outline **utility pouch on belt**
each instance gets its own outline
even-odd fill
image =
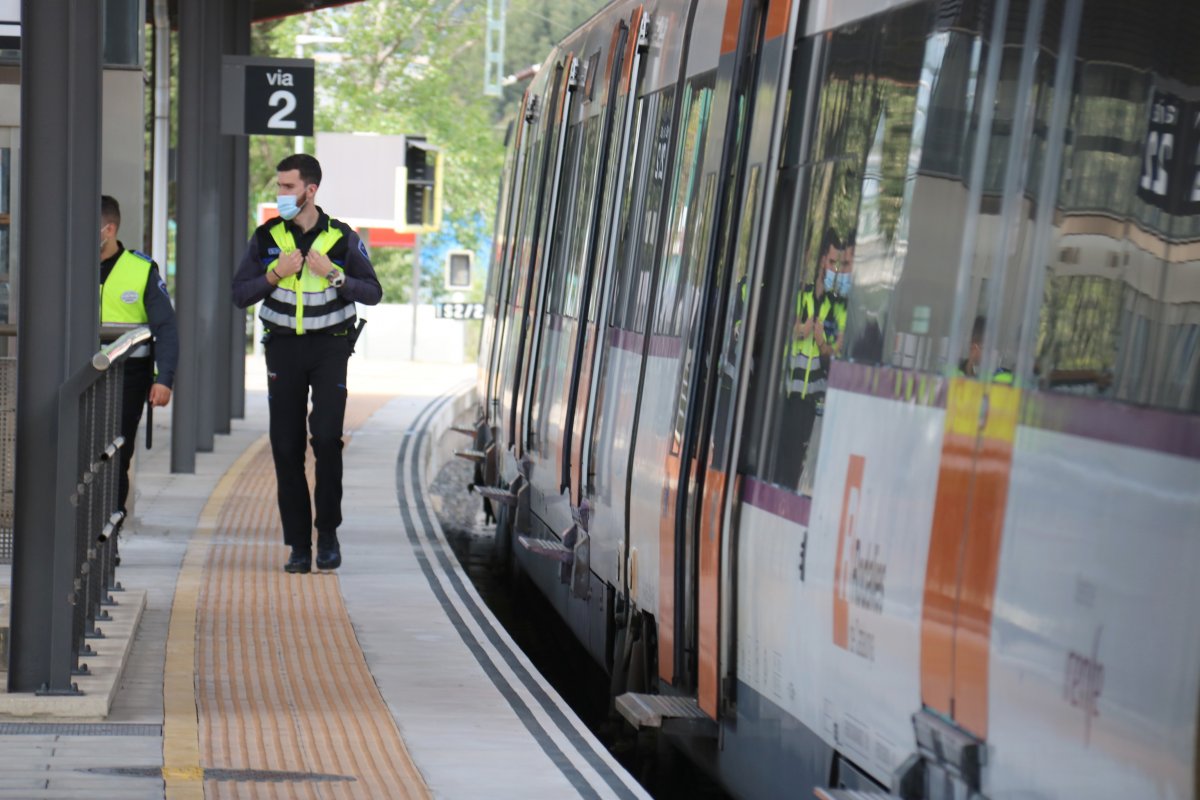
[[[356,343],[367,321],[367,319],[359,318],[356,325],[349,333],[350,353],[353,355]]]

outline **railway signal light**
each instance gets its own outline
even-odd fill
[[[428,144],[423,136],[405,136],[403,142],[404,153],[403,166],[399,168],[400,176],[397,203],[399,225],[396,230],[402,233],[424,233],[440,230],[442,218],[442,185],[443,155],[439,149]]]

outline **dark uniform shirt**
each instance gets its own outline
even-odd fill
[[[155,382],[171,389],[179,357],[179,341],[174,309],[165,284],[159,273],[157,265],[152,262],[143,296],[149,327],[154,337],[154,355],[157,368]],[[126,248],[118,241],[116,254],[101,262],[100,282],[105,284],[116,263]]]
[[[365,245],[355,231],[339,221],[333,220],[318,206],[319,217],[313,228],[305,233],[293,220],[285,222],[300,252],[306,256],[317,236],[331,224],[343,230],[343,238],[330,254],[331,260],[345,260],[339,267],[345,274],[345,283],[336,291],[344,300],[374,305],[382,299],[382,289],[372,265]],[[266,276],[265,262],[276,260],[274,256],[260,251],[260,238],[269,238],[268,230],[279,223],[279,219],[273,219],[258,228],[251,237],[232,281],[232,299],[239,308],[246,308],[266,298],[275,288]],[[288,334],[288,329],[278,329],[272,326],[272,330]],[[344,252],[337,253],[342,242],[346,242]]]

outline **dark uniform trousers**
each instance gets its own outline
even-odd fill
[[[277,480],[278,499],[285,544],[304,549],[311,547],[313,519],[305,467],[306,449],[306,415],[315,459],[316,483],[314,493],[316,511],[315,526],[319,532],[335,532],[341,522],[343,425],[347,395],[346,382],[350,345],[348,335],[314,334],[300,335],[271,335],[265,349],[269,394],[270,438]],[[308,412],[309,389],[312,393],[312,412]]]
[[[130,484],[129,477],[129,468],[135,449],[138,428],[154,376],[153,357],[127,358],[123,366],[122,409],[120,434],[124,439],[120,452],[119,490],[118,509],[125,513]]]

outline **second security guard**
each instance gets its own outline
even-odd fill
[[[260,317],[263,324],[269,397],[270,431],[284,541],[292,550],[284,570],[303,574],[311,571],[314,518],[305,471],[306,416],[316,463],[315,508],[318,569],[336,569],[342,562],[337,530],[342,521],[342,435],[347,393],[347,362],[351,353],[356,317],[356,303],[378,304],[383,294],[365,246],[352,228],[328,215],[314,203],[323,174],[317,160],[308,154],[294,154],[277,164],[278,208],[280,217],[261,225],[252,235],[232,283],[233,302],[241,309],[263,300]],[[313,405],[309,414],[309,390]]]

